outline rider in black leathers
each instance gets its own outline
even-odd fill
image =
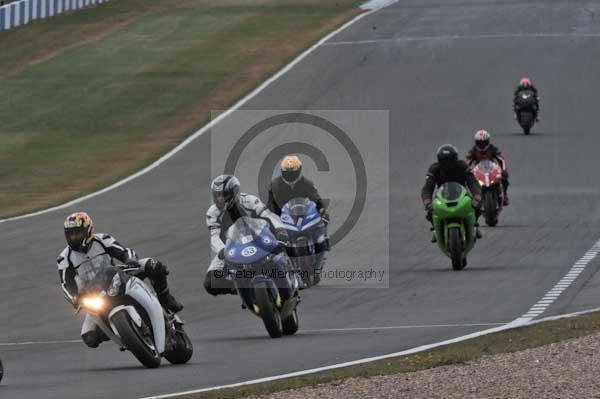
[[[425,182],[421,192],[421,196],[426,212],[426,219],[433,224],[432,211],[433,211],[432,200],[435,188],[449,182],[456,182],[467,187],[471,193],[473,198],[473,203],[476,213],[476,234],[477,238],[482,238],[477,220],[481,213],[481,188],[474,176],[470,168],[466,162],[458,159],[458,151],[454,146],[447,144],[440,147],[437,152],[437,156],[438,162],[432,164],[428,171]],[[432,240],[435,243],[435,234]]]
[[[530,91],[534,93],[536,101],[535,107],[535,111],[536,121],[539,121],[539,114],[540,110],[539,101],[538,91],[536,87],[532,84],[529,78],[523,77],[520,81],[517,87],[514,92],[513,109],[515,113],[515,119],[517,116],[517,109],[515,101],[520,94],[524,91]]]

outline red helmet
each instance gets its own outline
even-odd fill
[[[474,137],[476,146],[481,150],[485,151],[488,147],[490,143],[490,139],[491,137],[488,131],[482,129],[476,132]]]
[[[523,88],[529,88],[529,87],[531,84],[530,78],[524,77],[520,80],[519,86]]]

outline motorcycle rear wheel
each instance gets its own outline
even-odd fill
[[[451,228],[448,232],[448,247],[450,254],[453,270],[462,270],[466,264],[464,261],[463,244],[460,229],[458,228]]]
[[[181,326],[179,326],[176,333],[176,344],[174,350],[170,352],[165,352],[164,357],[172,364],[184,364],[188,362],[191,358],[193,354],[193,346],[191,341],[186,333]]]
[[[297,311],[295,308],[292,313],[292,315],[282,322],[283,331],[283,335],[292,335],[296,333],[298,331],[299,327],[299,320],[297,315]]]
[[[283,334],[283,327],[280,313],[276,308],[269,292],[271,290],[265,284],[261,284],[255,288],[256,302],[259,308],[260,316],[270,337],[273,338],[280,338]]]

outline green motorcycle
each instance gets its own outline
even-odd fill
[[[476,240],[475,227],[476,219],[470,194],[465,187],[455,182],[449,182],[441,186],[437,192],[433,204],[433,218],[434,230],[437,241],[440,248],[445,254],[451,258],[453,270],[461,270],[467,265],[467,255],[473,248]]]

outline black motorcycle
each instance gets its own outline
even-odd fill
[[[537,118],[538,106],[538,99],[534,91],[528,90],[522,90],[514,99],[514,109],[517,116],[517,120],[523,131],[527,135],[529,134]]]

